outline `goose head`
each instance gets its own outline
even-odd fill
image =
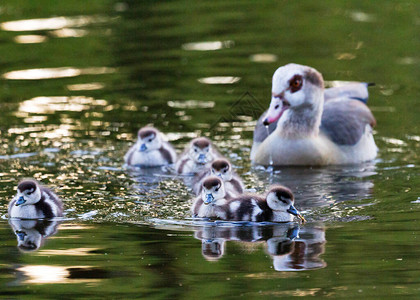
[[[296,64],[288,64],[277,69],[273,75],[272,84],[272,96],[270,106],[263,122],[266,126],[280,119],[280,121],[288,118],[292,114],[309,110],[310,111],[315,111],[323,105],[323,98],[324,82],[321,74],[316,70],[310,67]]]

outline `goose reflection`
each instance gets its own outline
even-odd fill
[[[202,241],[202,254],[205,259],[211,261],[216,261],[223,257],[225,252],[225,245],[227,241],[235,241],[245,243],[265,242],[266,247],[266,251],[272,258],[275,271],[292,271],[316,269],[325,267],[326,263],[319,256],[324,253],[325,237],[325,230],[323,226],[312,225],[301,228],[295,223],[283,223],[281,224],[262,224],[246,226],[226,226],[226,224],[215,224],[207,225],[195,229],[194,237]]]
[[[284,167],[280,169],[276,168],[273,173],[267,176],[267,171],[260,168],[254,170],[258,180],[266,184],[268,176],[268,184],[274,184],[280,182],[294,191],[297,202],[302,210],[306,210],[311,208],[324,206],[331,203],[326,202],[328,199],[337,202],[370,198],[373,192],[374,184],[371,177],[376,174],[376,167],[374,162],[361,164],[344,166],[340,167],[334,166],[319,168],[304,169],[297,167]]]
[[[47,238],[57,233],[60,222],[56,221],[48,220],[30,220],[10,219],[9,223],[12,229],[16,236],[18,244],[17,245],[18,249],[24,252],[36,251],[42,246]]]

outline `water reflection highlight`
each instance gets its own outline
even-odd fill
[[[213,41],[205,42],[187,43],[182,45],[182,49],[192,51],[192,50],[199,51],[212,51],[221,49],[225,48],[229,48],[233,46],[234,42],[230,40],[226,41]]]
[[[218,76],[214,77],[207,77],[198,79],[199,82],[205,84],[232,84],[238,82],[240,79],[240,77],[226,76]]]
[[[14,71],[8,72],[2,75],[3,78],[11,80],[31,80],[50,79],[57,78],[76,77],[82,75],[93,75],[104,74],[115,73],[116,69],[112,68],[104,67],[94,67],[81,69],[70,67],[60,67],[56,68],[47,68],[31,69]]]
[[[101,16],[76,16],[74,17],[56,17],[48,18],[30,19],[13,21],[5,22],[0,24],[0,29],[7,31],[33,31],[50,30],[54,30],[61,29],[67,27],[79,27],[86,26],[93,23],[101,23],[108,22],[109,18]]]

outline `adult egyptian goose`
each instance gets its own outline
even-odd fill
[[[272,97],[269,109],[260,118],[254,131],[254,141],[251,153],[251,159],[254,164],[269,165],[321,165],[358,163],[375,159],[378,150],[373,137],[372,129],[376,122],[371,112],[364,102],[367,98],[367,84],[332,90],[324,90],[324,81],[321,74],[316,70],[310,67],[296,64],[289,64],[277,69],[273,76],[272,85]],[[277,123],[276,127],[270,129],[270,124]]]

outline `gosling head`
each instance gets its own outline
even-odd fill
[[[146,152],[160,149],[162,145],[162,139],[161,139],[159,131],[154,128],[150,127],[142,127],[138,132],[138,138],[137,143],[138,151],[141,152]]]
[[[205,205],[212,204],[214,204],[217,200],[222,199],[226,196],[223,182],[220,177],[213,176],[209,176],[203,181],[202,186],[202,192],[201,196],[203,201]]]
[[[293,215],[299,218],[303,223],[306,221],[302,215],[298,211],[294,206],[294,196],[291,190],[283,186],[278,185],[271,188],[266,198],[268,206],[276,213],[288,213]]]
[[[32,180],[24,180],[18,184],[17,191],[15,206],[19,206],[32,205],[40,201],[41,197],[41,192],[39,184],[36,181]]]
[[[213,156],[211,150],[212,145],[209,139],[202,137],[192,140],[191,145],[189,151],[189,155],[190,157],[195,163],[200,164],[205,164],[210,162],[213,160]]]
[[[232,172],[231,164],[225,159],[220,159],[213,161],[213,162],[211,166],[212,174],[221,178],[224,182],[232,180],[233,175]]]

